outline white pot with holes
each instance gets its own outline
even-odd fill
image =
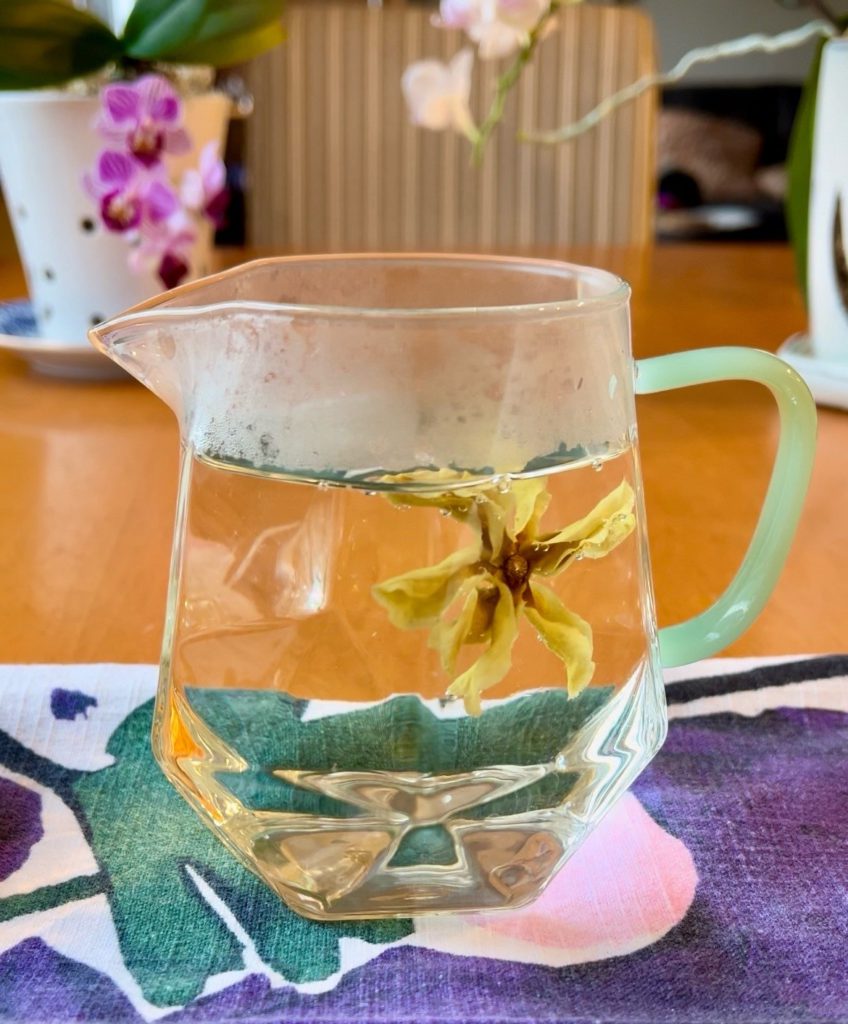
[[[36,347],[46,343],[54,349],[67,348],[67,355],[79,350],[88,351],[86,332],[91,326],[163,290],[155,271],[138,274],[129,269],[127,239],[104,228],[94,201],[82,187],[83,174],[92,169],[103,144],[93,127],[99,108],[98,97],[82,97],[56,90],[0,93],[0,177],[37,324],[37,338],[27,339]],[[196,166],[203,145],[216,140],[222,153],[233,102],[227,95],[212,91],[185,99],[184,122],[193,144],[191,153],[166,157],[167,170],[176,183],[188,166]],[[209,272],[213,231],[206,223],[200,227],[190,263],[192,278]]]
[[[848,92],[848,37],[830,40],[824,47],[818,87],[813,145],[809,229],[807,284],[809,320],[809,335],[792,337],[780,350],[780,355],[797,368],[807,382],[819,404],[848,407],[848,120],[845,103]]]

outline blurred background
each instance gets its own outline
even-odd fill
[[[669,68],[688,50],[752,32],[777,33],[802,24],[816,14],[810,6],[774,0],[648,0],[566,10],[556,40],[546,41],[508,103],[507,116],[479,169],[469,170],[465,140],[410,127],[400,90],[400,75],[410,61],[431,56],[448,57],[463,45],[458,33],[438,32],[428,24],[437,0],[312,0],[288,5],[289,42],[234,73],[256,97],[255,114],[231,125],[226,158],[233,203],[218,242],[303,251],[374,248],[517,248],[540,245],[690,240],[785,240],[786,150],[802,87],[814,53],[815,42],[777,55],[758,54],[696,67],[683,82],[662,91],[656,118],[651,98],[617,114],[584,139],[552,149],[517,143],[517,127],[551,127],[585,113],[599,98],[652,67]],[[476,110],[482,109],[496,69],[483,65],[475,89]],[[14,254],[14,243],[5,210],[0,208],[0,255]],[[122,0],[96,0],[86,6],[103,16],[120,8]],[[581,20],[579,51],[569,19]]]

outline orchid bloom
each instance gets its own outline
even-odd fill
[[[551,499],[543,477],[513,481],[506,492],[490,486],[420,494],[406,491],[393,502],[436,508],[474,529],[476,541],[433,566],[411,571],[374,586],[373,598],[385,608],[392,624],[401,629],[429,628],[429,645],[439,652],[444,670],[453,675],[463,645],[485,645],[482,654],[448,686],[447,694],[463,698],[467,714],[481,714],[481,692],[501,681],[511,668],[511,653],[522,615],[532,624],[542,642],[561,660],[565,668],[568,692],[572,697],[588,686],[594,673],[592,628],[581,616],[568,609],[543,580],[557,575],[578,559],[603,557],[626,539],[635,528],[634,492],[625,480],[584,517],[561,530],[544,533],[540,524]],[[440,469],[390,477],[392,483],[461,481],[468,476]]]
[[[226,169],[218,154],[218,147],[214,141],[206,145],[201,152],[198,168],[187,169],[184,173],[180,193],[183,204],[190,210],[204,214],[219,228],[223,226],[229,195],[226,186]]]
[[[530,40],[530,34],[550,8],[551,0],[442,0],[439,13],[434,20],[439,27],[463,29],[477,46],[480,58],[485,60],[502,58],[511,55],[528,44]]]
[[[163,75],[147,74],[135,82],[110,84],[102,90],[100,115],[94,126],[108,146],[100,152],[93,170],[84,176],[83,185],[90,196],[98,203],[101,220],[108,230],[124,234],[130,243],[128,262],[134,272],[155,271],[165,288],[175,287],[189,272],[191,250],[197,238],[196,224],[202,217],[221,227],[227,206],[226,171],[214,141],[207,144],[201,152],[198,168],[185,171],[179,190],[173,187],[162,156],[184,152],[192,145],[182,125],[182,101],[168,80]]]
[[[166,289],[174,287],[188,274],[191,248],[198,236],[189,216],[176,203],[174,211],[165,219],[148,221],[142,224],[137,244],[130,250],[129,260],[131,268],[136,272],[155,270]]]
[[[146,172],[140,165],[127,154],[105,149],[99,155],[93,172],[85,176],[84,185],[90,196],[99,202],[101,217],[107,229],[121,233],[143,228],[147,224],[158,224],[168,219],[180,208],[176,192],[163,180]]]
[[[100,135],[111,144],[125,146],[129,154],[147,168],[159,163],[162,153],[182,154],[190,149],[190,140],[181,125],[182,105],[174,89],[163,75],[149,74],[141,77],[135,82],[115,83],[106,86],[101,92],[102,110],[96,126]]]
[[[142,202],[138,185],[137,164],[126,154],[109,150],[100,152],[93,171],[85,175],[83,182],[87,193],[98,202],[101,219],[108,230],[121,233],[136,228],[142,219]]]
[[[402,78],[402,88],[414,124],[434,130],[454,129],[472,139],[476,131],[470,111],[471,74],[473,63],[473,52],[469,49],[463,49],[447,64],[437,60],[429,60],[413,63],[405,71]]]

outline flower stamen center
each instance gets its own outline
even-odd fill
[[[129,226],[134,218],[136,210],[134,201],[128,196],[119,193],[109,199],[106,205],[106,211],[108,216],[117,224],[125,226]]]
[[[503,569],[505,581],[511,590],[515,590],[521,587],[526,581],[529,575],[530,567],[526,558],[520,554],[514,553],[507,558],[504,564]]]
[[[161,135],[150,121],[146,120],[141,122],[131,137],[129,147],[132,153],[137,157],[142,159],[157,156],[162,146]]]

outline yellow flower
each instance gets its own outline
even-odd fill
[[[551,500],[543,477],[516,480],[502,490],[490,484],[444,491],[392,495],[388,499],[400,504],[437,508],[476,531],[476,541],[434,565],[402,574],[373,587],[374,598],[385,608],[392,624],[401,629],[430,628],[429,645],[439,653],[444,670],[453,675],[461,648],[469,643],[486,645],[482,654],[448,686],[447,694],[463,698],[467,713],[477,716],[481,712],[480,694],[507,675],[522,613],[544,643],[564,664],[569,695],[577,695],[588,685],[594,674],[592,628],[584,619],[566,607],[542,580],[560,573],[578,558],[599,559],[617,547],[635,528],[634,493],[626,480],[597,504],[585,517],[557,532],[541,533],[541,520]],[[470,475],[442,470],[401,474],[385,479],[393,483],[460,483]]]

